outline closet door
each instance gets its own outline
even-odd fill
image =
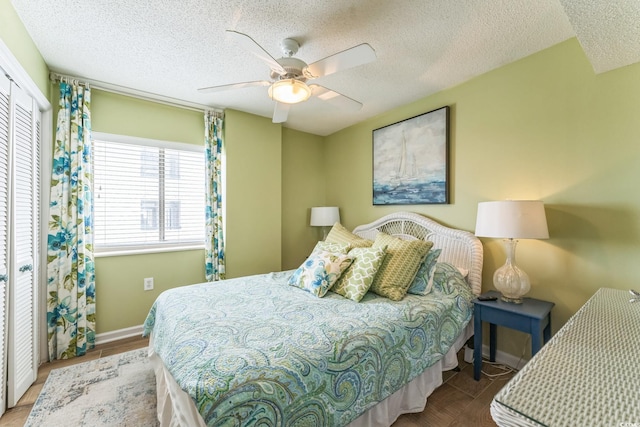
[[[5,385],[7,380],[6,371],[7,325],[8,283],[8,260],[7,256],[8,236],[9,179],[9,102],[10,82],[4,75],[0,73],[0,385],[0,416],[6,411],[6,389]]]
[[[37,202],[38,178],[36,165],[37,147],[34,143],[39,135],[39,113],[32,98],[20,90],[16,85],[12,84],[11,88],[12,124],[11,130],[12,140],[12,202],[13,208],[10,214],[10,220],[14,227],[11,231],[9,257],[9,298],[8,391],[8,407],[13,407],[37,377],[36,330],[37,260]]]

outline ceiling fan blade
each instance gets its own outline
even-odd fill
[[[316,78],[328,75],[336,72],[368,63],[373,61],[377,58],[375,52],[370,45],[364,43],[351,48],[332,55],[317,61],[309,65],[305,68],[304,73],[307,78]]]
[[[220,85],[209,87],[199,88],[198,91],[202,93],[209,93],[228,90],[233,89],[238,89],[247,87],[258,86],[269,86],[271,83],[268,81],[261,80],[263,81],[256,81],[237,83],[232,84]]]
[[[275,72],[280,75],[285,75],[287,72],[270,54],[248,35],[232,30],[226,30],[230,37],[247,50],[263,61]]]
[[[291,104],[288,104],[279,102],[275,102],[275,106],[274,111],[272,122],[275,123],[282,123],[286,122]]]
[[[316,84],[309,85],[309,87],[312,88],[313,95],[324,101],[331,103],[331,104],[344,109],[354,111],[359,111],[362,107],[362,103],[355,100],[337,92]]]

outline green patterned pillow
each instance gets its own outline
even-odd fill
[[[352,233],[339,223],[336,223],[329,232],[325,241],[333,243],[345,243],[350,244],[351,248],[362,247],[371,247],[373,243],[371,240],[365,239],[358,236]]]
[[[415,277],[407,292],[413,294],[422,295],[426,295],[430,293],[433,285],[433,276],[438,258],[441,252],[441,249],[435,249],[428,252],[422,264],[421,264]]]
[[[395,301],[402,300],[413,280],[420,265],[424,259],[427,253],[432,246],[433,242],[421,240],[404,240],[394,237],[380,231],[376,237],[373,247],[380,247],[387,246],[387,254],[381,266],[378,271],[370,289],[375,293]]]
[[[324,241],[319,241],[315,246],[312,252],[324,251],[328,252],[346,254],[351,247],[348,243],[335,243]]]
[[[336,254],[324,251],[313,252],[298,269],[293,273],[288,282],[289,285],[300,288],[319,297],[323,297],[326,293],[335,283],[344,271],[352,263],[353,258],[345,254]]]
[[[378,270],[383,261],[386,254],[386,247],[381,247],[377,248],[355,248],[350,250],[348,255],[354,257],[354,260],[350,267],[345,271],[331,290],[336,293],[352,300],[358,302],[362,299],[369,289]]]

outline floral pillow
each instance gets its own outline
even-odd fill
[[[441,253],[441,249],[429,250],[425,259],[421,265],[412,283],[407,292],[413,294],[422,295],[426,295],[430,293],[432,289],[434,272],[438,257]]]
[[[362,299],[369,289],[379,268],[383,261],[386,254],[386,246],[377,248],[354,248],[349,251],[349,256],[353,256],[354,260],[350,267],[345,271],[331,290],[336,293],[352,300],[358,302]]]
[[[335,283],[344,271],[352,263],[353,258],[349,255],[324,251],[319,251],[311,254],[305,261],[293,274],[287,284],[302,289],[318,297],[323,297],[326,293]]]
[[[351,248],[360,247],[372,247],[373,241],[366,239],[360,237],[352,233],[344,227],[344,226],[337,222],[332,228],[328,234],[325,240],[326,242],[337,243],[345,243],[349,244]]]

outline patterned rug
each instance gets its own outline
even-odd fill
[[[52,370],[46,381],[25,425],[30,427],[86,426],[157,426],[156,405],[155,376],[147,357],[147,349],[145,348],[86,362],[76,365]]]

